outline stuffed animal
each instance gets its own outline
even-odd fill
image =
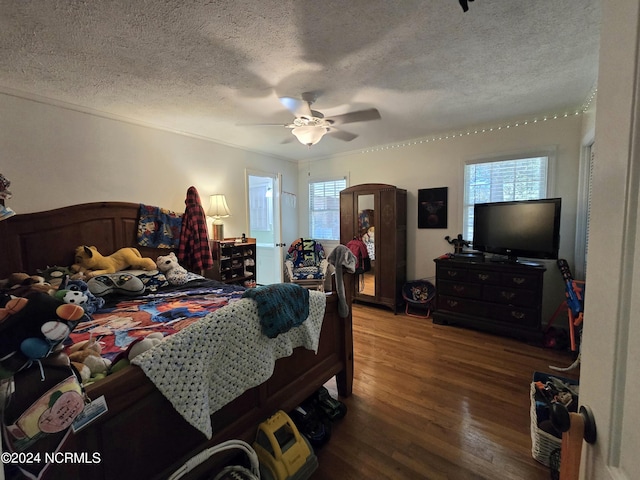
[[[87,314],[91,315],[104,306],[105,302],[103,298],[96,297],[90,290],[87,283],[81,280],[71,280],[65,279],[61,284],[59,288],[53,295],[57,298],[67,303],[79,305],[84,309]]]
[[[144,270],[155,270],[156,266],[152,259],[142,256],[137,249],[129,247],[123,248],[108,256],[104,256],[100,254],[95,246],[80,246],[76,248],[75,257],[75,262],[71,268],[74,272],[84,272],[88,278],[103,274],[114,273],[132,267]]]
[[[65,278],[76,279],[83,279],[81,278],[76,278],[77,275],[79,277],[84,276],[80,273],[75,274],[67,267],[53,266],[47,268],[43,270],[37,270],[38,275],[42,276],[46,282],[50,284],[54,288],[58,288],[62,282]]]
[[[35,361],[41,361],[56,351],[58,347],[62,344],[80,321],[91,320],[82,307],[71,304],[66,304],[48,294],[40,292],[33,292],[24,297],[10,299],[0,311],[0,378],[6,378]]]
[[[75,344],[67,348],[68,356],[72,363],[80,373],[84,385],[92,383],[103,378],[107,375],[108,371],[111,366],[111,360],[101,357],[102,349],[98,341],[92,338]]]
[[[161,343],[165,338],[162,332],[154,332],[149,334],[144,338],[137,339],[130,344],[125,352],[118,354],[114,359],[109,373],[114,373],[130,365],[130,363],[134,358]]]
[[[13,273],[6,279],[0,281],[0,287],[9,291],[10,294],[16,296],[24,296],[32,291],[38,291],[48,293],[53,288],[50,284],[46,282],[44,277],[37,275],[30,275],[26,273],[18,272],[20,273]]]
[[[172,252],[167,255],[158,257],[156,263],[158,270],[164,274],[168,282],[172,285],[182,285],[188,282],[188,273],[186,269],[179,264],[176,255]]]
[[[136,357],[142,353],[152,348],[161,343],[164,339],[164,335],[160,332],[153,332],[148,335],[144,338],[136,341],[131,344],[128,349],[127,354],[127,358],[130,362]]]

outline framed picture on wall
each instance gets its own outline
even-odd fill
[[[447,208],[448,192],[448,187],[440,187],[440,188],[418,189],[418,228],[447,228],[447,224],[448,212]]]

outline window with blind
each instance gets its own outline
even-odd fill
[[[549,156],[538,156],[525,158],[477,162],[465,164],[464,181],[463,229],[463,238],[471,241],[473,237],[474,207],[475,203],[482,203],[521,200],[530,200],[547,198],[547,192],[549,161]]]
[[[346,188],[346,179],[342,178],[335,180],[321,181],[309,183],[309,215],[310,237],[314,239],[336,240],[340,240],[340,191]]]

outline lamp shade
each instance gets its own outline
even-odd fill
[[[322,138],[328,131],[326,127],[320,126],[302,126],[293,128],[292,133],[296,136],[300,143],[309,146],[313,145],[319,142]]]
[[[210,204],[209,208],[207,212],[207,216],[218,218],[228,217],[231,215],[227,204],[226,199],[224,194],[215,194],[210,196]]]

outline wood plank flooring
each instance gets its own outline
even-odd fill
[[[355,379],[352,396],[343,400],[349,409],[346,417],[333,424],[332,439],[317,452],[320,465],[311,480],[386,479],[491,479],[536,480],[550,478],[549,470],[531,457],[529,387],[534,371],[552,372],[548,365],[567,366],[574,360],[570,353],[546,349],[519,341],[459,327],[434,325],[430,319],[418,319],[373,306],[353,305]],[[578,379],[579,370],[558,375]],[[328,384],[330,390],[335,397],[335,385]]]

